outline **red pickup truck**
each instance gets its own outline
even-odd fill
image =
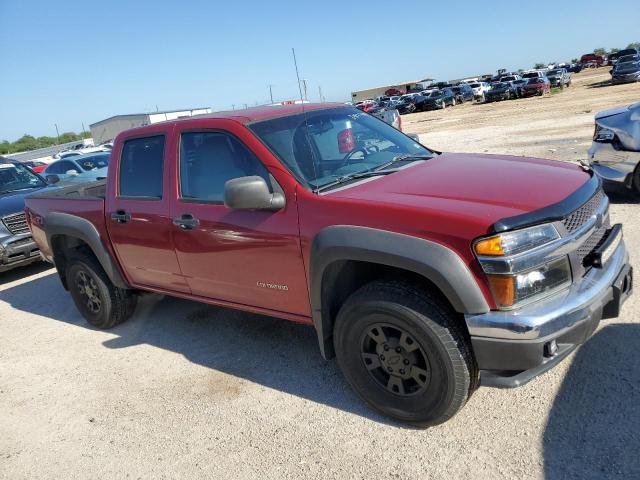
[[[554,366],[590,336],[602,318],[615,317],[631,291],[632,275],[620,225],[609,225],[608,202],[597,175],[575,164],[508,156],[440,153],[429,149],[385,123],[352,107],[336,104],[309,104],[259,108],[182,119],[129,130],[116,137],[107,181],[40,191],[26,199],[26,211],[33,235],[44,256],[55,264],[62,282],[87,320],[96,327],[111,328],[134,314],[138,292],[150,291],[278,317],[314,326],[323,357],[336,359],[353,389],[374,408],[398,420],[422,426],[440,423],[454,416],[478,386],[516,387]]]

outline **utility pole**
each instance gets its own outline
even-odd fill
[[[248,107],[248,106],[245,102],[244,104],[244,109],[247,109]]]
[[[235,110],[235,104],[232,104],[232,110]]]
[[[55,126],[57,137],[57,144],[60,144],[60,139],[57,123],[53,125],[55,125]]]
[[[325,102],[324,98],[322,94],[321,86],[318,86],[319,96],[320,102],[323,103]]]
[[[82,123],[82,137],[84,138],[85,131],[85,127],[83,121]]]
[[[269,89],[270,99],[271,103],[275,102],[273,100],[272,86],[274,86],[270,84],[268,85]]]

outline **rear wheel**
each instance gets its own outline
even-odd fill
[[[640,163],[635,169],[633,176],[632,183],[635,193],[636,193],[640,195]]]
[[[452,97],[451,105],[454,106],[455,106],[457,102],[455,96],[453,99]]]
[[[464,405],[476,386],[477,373],[468,338],[453,310],[437,297],[409,283],[389,281],[377,281],[363,287],[347,300],[339,312],[334,331],[334,344],[338,363],[348,381],[361,398],[375,409],[397,420],[424,427],[442,423],[454,416]]]
[[[92,325],[101,329],[107,329],[125,321],[133,314],[137,301],[137,295],[131,291],[114,286],[96,259],[88,255],[81,255],[70,259],[66,269],[66,277],[68,288],[76,306],[85,319]]]

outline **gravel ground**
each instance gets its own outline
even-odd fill
[[[640,294],[634,293],[619,318],[603,322],[592,339],[555,369],[516,390],[479,389],[461,412],[448,423],[426,430],[413,430],[386,420],[364,407],[347,386],[334,362],[321,361],[312,329],[282,321],[153,295],[144,298],[134,319],[107,332],[90,328],[80,317],[52,269],[38,265],[0,275],[0,477],[5,478],[362,478],[595,478],[640,478],[640,335]],[[489,105],[466,105],[443,111],[404,116],[406,130],[421,133],[425,143],[444,150],[505,152],[565,159],[584,158],[593,126],[593,113],[606,107],[637,101],[640,85],[588,88],[607,77],[599,72],[579,75],[570,90],[549,98],[512,101]],[[624,223],[626,243],[637,266],[640,237],[638,200],[621,193],[612,196],[612,221]]]

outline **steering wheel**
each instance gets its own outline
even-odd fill
[[[349,164],[352,156],[357,153],[360,152],[366,157],[368,154],[367,150],[363,147],[359,147],[354,149],[349,152],[344,156],[341,164],[340,167],[343,167]]]

